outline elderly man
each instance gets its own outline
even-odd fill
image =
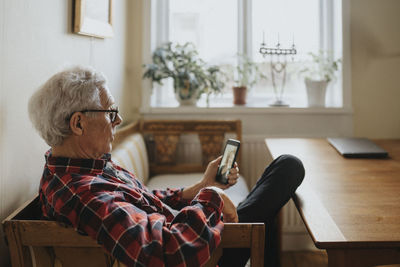
[[[274,161],[265,171],[245,201],[241,203],[237,209],[221,189],[225,189],[235,184],[238,177],[238,168],[236,164],[230,171],[227,185],[216,183],[215,178],[221,157],[209,163],[202,180],[188,188],[150,191],[134,177],[132,173],[113,163],[111,156],[112,144],[116,127],[123,121],[108,89],[103,75],[90,68],[75,67],[56,74],[47,81],[30,99],[29,110],[31,121],[42,137],[51,148],[45,155],[46,161],[42,178],[40,183],[39,194],[44,217],[72,225],[77,231],[88,234],[106,249],[113,256],[128,266],[200,266],[207,262],[212,251],[218,246],[223,225],[221,213],[225,222],[264,222],[270,225],[279,210],[289,199],[304,178],[304,170],[300,161],[292,156],[284,156]],[[220,263],[223,266],[241,266],[247,261],[249,254],[247,250],[227,250]],[[273,258],[266,258],[266,266],[273,266]],[[266,255],[271,252],[270,247],[266,246]]]

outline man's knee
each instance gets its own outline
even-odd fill
[[[290,183],[296,186],[296,188],[301,184],[304,178],[305,174],[305,170],[303,164],[300,159],[295,156],[287,154],[283,155],[282,155],[278,158],[279,164],[284,169],[290,174],[285,177],[288,179],[290,179]]]

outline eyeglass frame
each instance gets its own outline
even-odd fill
[[[118,115],[119,115],[119,109],[117,108],[115,109],[102,110],[92,109],[87,109],[79,111],[76,112],[80,112],[82,113],[91,112],[106,112],[110,113],[115,114],[113,119],[110,116],[110,119],[111,123],[115,123],[116,120]]]

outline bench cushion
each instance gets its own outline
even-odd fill
[[[175,174],[157,175],[153,177],[148,181],[147,186],[150,190],[157,189],[165,189],[166,187],[173,188],[177,188],[186,187],[194,184],[202,179],[204,173],[191,173],[187,174]],[[245,199],[249,192],[245,181],[243,177],[239,177],[237,184],[224,191],[236,206]]]
[[[131,172],[133,172],[138,179],[143,183],[146,184],[149,178],[149,165],[147,152],[145,143],[143,138],[141,134],[137,133],[130,136],[122,143],[115,148],[112,153],[112,160],[117,164]]]

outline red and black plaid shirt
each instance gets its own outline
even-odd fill
[[[214,190],[206,188],[201,190],[198,194],[190,203],[182,199],[182,189],[155,190],[151,192],[136,179],[133,174],[113,163],[109,154],[99,159],[76,159],[57,157],[52,157],[50,149],[46,154],[46,162],[39,192],[43,213],[45,217],[72,225],[79,232],[87,234],[96,240],[112,255],[123,263],[129,266],[200,266],[207,262],[211,253],[220,243],[220,235],[224,225],[220,219],[223,203],[220,197]],[[173,216],[173,209],[180,211],[177,215]]]

